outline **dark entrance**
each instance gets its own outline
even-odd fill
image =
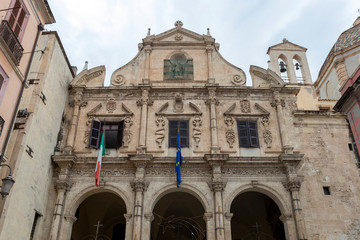
[[[77,209],[75,216],[77,219],[73,225],[71,239],[74,240],[93,240],[97,235],[97,240],[120,240],[125,239],[125,229],[126,223],[124,215],[126,212],[126,207],[124,201],[116,195],[111,193],[106,192],[104,193],[98,193],[91,196],[84,200]]]
[[[151,232],[151,240],[167,240],[171,239],[182,240],[202,240],[206,239],[206,227],[205,222],[203,219],[204,213],[204,209],[200,201],[190,194],[181,192],[177,192],[175,193],[169,193],[160,199],[153,210],[154,220],[152,223]]]
[[[286,240],[283,223],[278,219],[281,215],[280,209],[272,199],[264,194],[256,192],[247,192],[237,196],[233,201],[231,205],[231,211],[233,214],[231,221],[232,240]]]

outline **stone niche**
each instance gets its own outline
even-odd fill
[[[175,53],[169,58],[171,59],[164,59],[164,80],[192,80],[194,79],[193,72],[193,59],[188,58],[182,53]]]

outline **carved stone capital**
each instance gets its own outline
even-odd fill
[[[74,216],[70,215],[65,215],[64,217],[66,221],[72,224],[78,219]]]
[[[138,192],[142,192],[146,191],[149,185],[149,182],[142,181],[138,180],[130,182],[131,188],[132,186],[133,191]]]
[[[144,51],[148,54],[150,54],[152,50],[151,46],[147,45],[144,47]]]
[[[209,45],[206,46],[206,51],[208,54],[213,52],[214,49],[213,46]]]
[[[207,100],[205,100],[205,103],[208,105],[212,104],[219,105],[219,100],[217,100],[216,93],[215,89],[210,89],[209,92],[209,96]]]
[[[283,183],[284,187],[289,191],[292,192],[301,190],[300,189],[302,181],[299,179],[294,179]]]
[[[209,185],[209,186],[213,192],[220,192],[224,191],[225,187],[226,187],[226,183],[221,181],[212,181],[208,183]]]
[[[69,175],[71,169],[76,159],[76,156],[71,155],[69,156],[60,156],[54,155],[52,156],[53,162],[54,162],[59,166],[60,170],[59,177],[64,178]]]
[[[79,106],[82,102],[83,92],[79,90],[75,92],[73,100],[74,100],[74,104]]]
[[[69,182],[71,181],[65,180],[57,180],[55,183],[55,188],[59,193],[59,191],[63,191],[65,192],[69,191],[72,186],[73,183]]]
[[[290,214],[284,214],[280,216],[279,219],[281,221],[284,223],[291,220],[292,219],[292,215]]]
[[[205,221],[211,221],[209,220],[213,217],[213,213],[209,212],[205,212],[203,218]]]
[[[150,222],[154,220],[154,215],[151,213],[147,213],[145,214],[144,215],[145,219]]]
[[[227,212],[225,212],[225,217],[229,222],[233,216],[233,213]]]
[[[127,223],[129,223],[132,217],[132,214],[124,214],[124,216],[126,220]]]

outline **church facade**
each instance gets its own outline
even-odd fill
[[[360,181],[354,153],[349,148],[350,139],[346,115],[317,109],[315,104],[306,110],[307,99],[300,99],[313,89],[305,55],[306,49],[287,41],[269,48],[270,59],[295,58],[303,66],[304,79],[299,82],[291,78],[291,64],[287,64],[289,79],[283,79],[279,74],[278,64],[272,64],[268,70],[252,65],[250,70],[253,86],[246,86],[246,76],[243,70],[226,61],[219,53],[220,46],[209,33],[202,35],[183,28],[183,22],[177,21],[174,28],[157,35],[148,34],[138,46],[139,50],[135,58],[112,73],[110,86],[104,88],[105,66],[82,70],[71,82],[68,102],[66,106],[55,153],[52,157],[54,171],[48,196],[49,204],[42,221],[45,234],[38,230],[39,239],[75,240],[92,239],[206,239],[210,240],[251,239],[358,239],[360,235]],[[95,186],[94,174],[101,134],[105,135],[105,153],[102,162],[99,188]],[[183,158],[181,168],[181,185],[177,187],[175,165],[178,140]]]

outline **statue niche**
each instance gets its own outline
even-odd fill
[[[164,59],[164,80],[193,80],[193,59],[187,59],[185,55],[182,53],[177,53],[172,55],[170,59]]]

